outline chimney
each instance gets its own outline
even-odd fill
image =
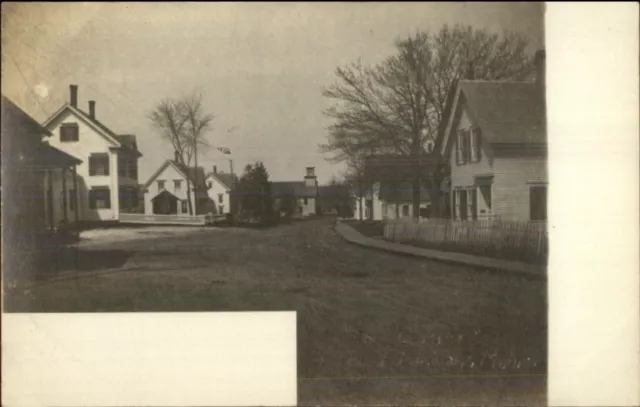
[[[178,151],[174,151],[174,161],[177,163],[179,163],[179,155]]]
[[[213,173],[216,174],[217,174],[217,167],[215,164],[213,167]]]
[[[95,120],[95,101],[92,100],[88,102],[89,106],[89,114],[92,120]]]
[[[534,59],[536,74],[536,84],[541,91],[544,92],[546,84],[546,53],[544,49],[541,49],[536,52]]]
[[[76,85],[70,85],[70,105],[77,108],[77,102],[78,90],[78,86]]]

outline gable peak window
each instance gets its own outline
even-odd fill
[[[458,130],[456,145],[456,163],[460,165],[477,162],[481,161],[481,133],[480,128],[476,127],[467,128]]]
[[[165,181],[163,180],[158,180],[157,182],[158,190],[160,191],[165,189]]]
[[[60,127],[60,142],[77,142],[79,139],[79,128],[77,123],[63,123]]]
[[[469,129],[469,137],[470,155],[470,162],[479,162],[481,158],[481,133],[480,128],[476,127]]]

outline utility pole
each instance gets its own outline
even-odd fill
[[[412,145],[412,154],[414,162],[413,191],[412,204],[413,202],[413,217],[415,220],[419,220],[420,202],[420,154],[421,144],[420,139],[421,133],[419,129],[416,129],[414,133],[414,137]]]
[[[230,212],[233,216],[235,213],[235,209],[237,197],[235,195],[235,189],[236,185],[234,173],[233,168],[233,160],[229,159],[230,168],[231,180],[230,202]]]
[[[194,133],[194,148],[195,162],[195,166],[194,195],[194,215],[198,214],[197,210],[198,206],[198,141]],[[189,169],[187,167],[187,174],[189,173]]]

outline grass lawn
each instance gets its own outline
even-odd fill
[[[314,220],[261,230],[234,228],[166,228],[121,230],[101,237],[97,231],[80,241],[80,257],[119,253],[119,260],[111,269],[74,271],[57,281],[42,283],[4,297],[7,311],[55,312],[138,311],[228,311],[295,310],[298,314],[298,363],[300,405],[390,404],[395,405],[478,405],[544,405],[546,380],[546,281],[378,252],[347,244],[336,235],[329,220]]]

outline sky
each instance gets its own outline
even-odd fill
[[[229,158],[233,159],[234,171],[239,174],[247,163],[263,161],[273,181],[302,180],[306,166],[315,166],[320,183],[327,183],[332,175],[340,175],[345,166],[328,162],[317,146],[327,140],[326,128],[331,122],[322,113],[332,102],[321,95],[323,87],[334,83],[336,67],[360,60],[366,63],[378,63],[393,53],[394,40],[420,30],[438,30],[445,24],[461,23],[497,32],[511,29],[529,38],[531,53],[544,44],[544,7],[542,3],[354,3],[5,3],[2,8],[2,92],[41,123],[69,99],[69,84],[78,84],[79,106],[87,111],[88,100],[95,100],[97,118],[118,134],[135,134],[143,156],[140,160],[139,180],[142,184],[167,159],[173,157],[172,148],[152,128],[147,117],[156,104],[165,98],[178,98],[195,91],[202,92],[205,110],[215,116],[214,126],[205,136],[210,145],[229,148],[233,154],[227,157],[214,148],[199,151],[199,165],[229,171]]]

